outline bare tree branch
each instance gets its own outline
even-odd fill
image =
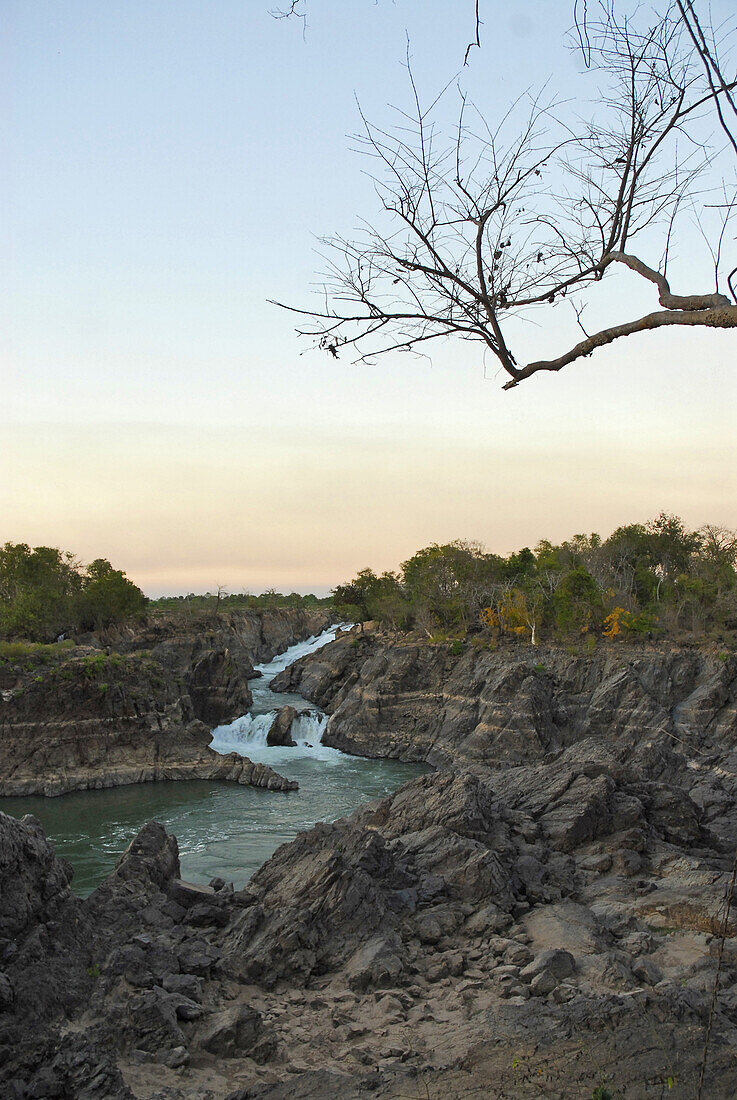
[[[399,126],[379,129],[362,115],[363,131],[355,140],[368,159],[385,221],[382,229],[367,223],[354,239],[328,238],[323,308],[290,310],[312,321],[297,331],[334,355],[353,348],[359,361],[452,337],[476,342],[492,352],[509,378],[507,389],[541,371],[556,371],[619,339],[668,326],[737,328],[737,305],[719,291],[719,266],[732,244],[725,232],[737,199],[722,185],[724,215],[712,236],[703,229],[714,266],[716,292],[673,294],[666,272],[682,218],[713,186],[708,177],[721,150],[711,143],[705,124],[713,111],[727,137],[737,81],[726,79],[713,31],[697,18],[692,0],[666,0],[665,10],[647,24],[640,8],[633,19],[620,19],[611,0],[601,0],[596,21],[590,20],[586,3],[575,9],[579,40],[592,79],[597,81],[596,103],[587,122],[566,122],[562,103],[529,95],[514,103],[498,125],[490,123],[459,90],[460,106],[451,139],[436,119],[450,85],[425,109],[407,57],[412,103],[411,111],[399,111]],[[662,311],[645,312],[587,335],[580,321],[586,293],[618,267],[625,267],[656,287]],[[527,363],[513,343],[509,321],[552,307],[576,292],[576,318],[585,338],[560,355]],[[736,303],[734,257],[727,283]],[[655,244],[662,262],[647,262]],[[476,33],[480,43],[479,8],[476,4]]]
[[[479,0],[475,0],[475,37],[467,46],[464,57],[464,67],[468,64],[469,53],[474,46],[478,48],[481,48],[480,31],[481,23],[479,9]]]

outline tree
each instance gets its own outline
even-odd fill
[[[503,572],[503,563],[498,557],[485,553],[480,546],[462,539],[443,545],[433,544],[419,551],[402,565],[403,585],[415,619],[430,634],[438,624],[445,629],[458,626],[467,627],[471,622],[475,623],[482,608],[489,602],[490,594]]]
[[[395,351],[419,351],[435,340],[451,337],[471,341],[493,354],[509,377],[506,390],[539,372],[557,371],[620,339],[668,326],[737,328],[737,305],[732,281],[737,267],[724,279],[721,271],[726,230],[737,199],[722,176],[719,197],[707,172],[717,171],[721,144],[708,132],[708,119],[715,113],[728,149],[737,156],[733,127],[737,112],[732,94],[737,82],[725,80],[718,47],[726,45],[727,29],[720,38],[696,18],[694,3],[677,0],[646,24],[643,7],[621,21],[611,2],[602,3],[600,19],[585,23],[585,49],[600,101],[590,125],[562,119],[562,104],[537,98],[517,105],[499,125],[489,122],[462,95],[453,139],[434,120],[438,101],[424,109],[412,80],[413,110],[395,130],[384,130],[363,119],[362,148],[372,159],[386,223],[353,239],[329,238],[330,259],[323,290],[326,305],[316,310],[293,310],[311,319],[298,331],[337,357],[343,349],[355,349],[360,360]],[[708,188],[716,222],[707,242],[713,258],[715,291],[674,294],[668,278],[668,264],[685,210]],[[625,268],[656,288],[661,307],[586,333],[581,316],[594,287]],[[584,336],[561,354],[527,363],[513,346],[511,320],[529,319],[569,300]]]
[[[105,559],[95,559],[84,571],[73,554],[49,547],[37,547],[32,550],[27,544],[6,543],[0,550],[0,636],[24,638],[39,642],[52,642],[62,633],[93,629],[142,614],[148,600],[138,587]]]
[[[359,571],[354,581],[345,584],[336,586],[332,593],[333,600],[340,611],[349,618],[362,622],[369,621],[374,617],[374,601],[379,593],[381,586],[380,578],[369,568],[365,568]]]
[[[552,599],[556,624],[563,634],[575,632],[585,634],[600,627],[603,618],[603,602],[602,595],[593,577],[583,566],[577,565],[565,575],[556,589]]]
[[[142,591],[128,579],[123,571],[114,569],[110,562],[105,559],[97,559],[88,565],[83,581],[84,587],[84,595],[81,611],[82,626],[91,629],[103,627],[122,620],[140,615],[145,609],[147,601]]]
[[[32,549],[26,544],[6,543],[0,550],[0,633],[8,636],[25,638],[46,642],[53,641],[57,635],[74,627],[75,608],[82,586],[78,564],[73,555],[50,547],[36,547]]]

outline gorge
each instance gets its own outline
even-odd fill
[[[733,909],[725,911],[735,846],[737,663],[734,656],[666,646],[603,644],[592,654],[521,645],[460,647],[355,630],[306,655],[276,676],[269,687],[327,711],[321,753],[339,750],[434,768],[334,822],[319,822],[282,846],[252,875],[213,876],[208,886],[183,882],[177,842],[159,823],[145,824],[109,876],[84,900],[71,893],[71,867],[54,852],[34,819],[0,815],[0,1079],[10,1097],[269,1098],[388,1097],[547,1096],[694,1096],[709,1028],[703,1095],[726,1100],[737,1090],[737,925]],[[222,746],[254,750],[254,717],[218,734]],[[287,776],[300,747],[268,748]],[[302,793],[252,792],[257,798],[290,801]],[[260,688],[247,678],[252,704]]]

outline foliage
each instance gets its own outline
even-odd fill
[[[128,580],[122,571],[114,569],[106,559],[97,559],[87,567],[84,579],[83,598],[83,611],[84,625],[89,629],[103,627],[122,620],[140,615],[145,608],[147,601],[142,592]]]
[[[361,570],[354,580],[334,589],[335,603],[358,620],[375,619],[393,629],[412,629],[435,641],[477,633],[481,644],[494,645],[514,638],[534,644],[546,638],[592,650],[600,636],[613,642],[658,636],[709,638],[721,643],[733,643],[737,626],[737,534],[712,525],[689,531],[679,517],[663,513],[651,521],[618,527],[606,540],[595,533],[578,534],[558,545],[543,538],[532,552],[528,546],[504,558],[487,552],[477,544],[461,541],[427,546],[403,563],[400,572],[377,575],[369,568]]]
[[[12,641],[0,640],[0,663],[5,662],[27,661],[31,664],[46,662],[59,655],[59,652],[71,647],[73,643],[70,641],[57,644],[49,644],[21,641]]]
[[[26,639],[31,642],[50,643],[62,635],[109,625],[141,614],[146,606],[146,596],[119,570],[115,570],[106,559],[97,559],[84,570],[71,553],[48,547],[29,548],[28,544],[7,542],[0,550],[0,637],[7,639]]]
[[[195,615],[233,611],[271,609],[311,609],[328,608],[332,606],[332,597],[318,597],[312,593],[304,595],[294,592],[285,595],[272,589],[268,589],[258,596],[247,592],[229,594],[220,588],[216,593],[208,592],[201,594],[190,593],[186,595],[160,597],[148,602],[148,610],[152,612],[183,611],[188,614]]]

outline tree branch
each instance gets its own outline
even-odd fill
[[[521,381],[540,371],[557,372],[567,365],[581,358],[590,356],[596,349],[612,343],[618,339],[640,332],[653,330],[668,326],[698,326],[725,329],[737,328],[737,306],[727,303],[712,308],[680,311],[666,310],[652,313],[633,321],[604,329],[580,342],[563,355],[555,359],[534,362],[514,371],[512,380],[504,385],[504,391],[513,388]]]
[[[666,309],[692,311],[711,309],[726,305],[731,305],[729,298],[719,293],[704,295],[695,295],[685,296],[672,294],[668,281],[664,275],[648,266],[636,257],[622,252],[613,252],[602,262],[602,269],[613,262],[622,263],[656,285],[659,291],[659,301]]]

